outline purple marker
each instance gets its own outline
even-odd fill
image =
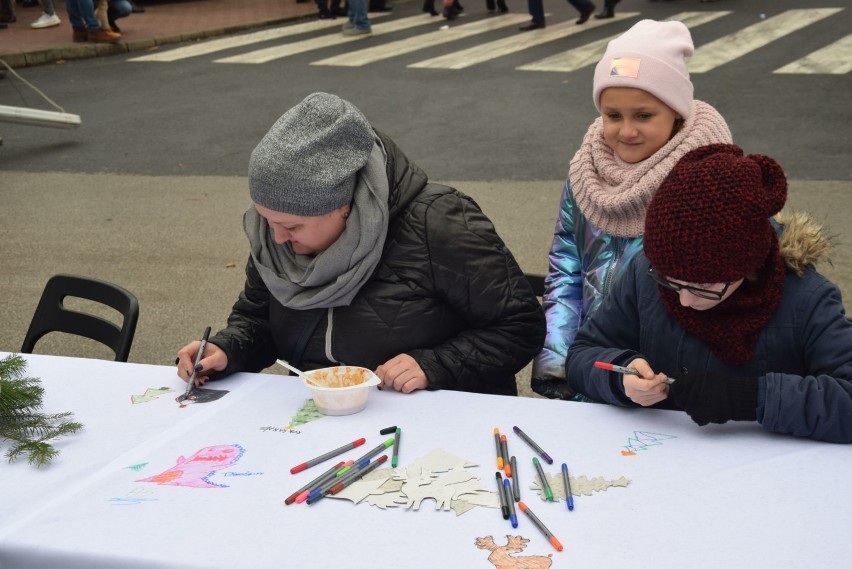
[[[549,464],[553,464],[553,459],[537,444],[517,426],[513,427],[514,432],[518,435],[528,444]]]

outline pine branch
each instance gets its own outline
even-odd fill
[[[39,467],[49,464],[59,453],[48,441],[83,430],[82,423],[72,421],[73,414],[69,412],[50,414],[41,413],[44,390],[39,379],[23,377],[26,367],[26,360],[16,354],[0,360],[0,438],[14,443],[5,454],[10,462],[26,454],[30,464]]]

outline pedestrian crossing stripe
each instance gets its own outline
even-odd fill
[[[447,43],[483,33],[511,26],[515,26],[530,19],[528,14],[504,14],[500,16],[478,21],[468,24],[459,25],[426,33],[421,35],[347,53],[314,62],[311,65],[325,65],[357,67],[442,44]]]
[[[274,46],[245,54],[214,60],[218,63],[260,64],[305,52],[342,44],[353,41],[359,41],[371,36],[344,36],[340,33],[333,35],[325,35],[301,41]],[[432,23],[436,20],[428,14],[418,14],[420,15],[399,19],[385,23],[372,25],[373,36],[378,36]]]
[[[339,21],[322,19],[198,43],[129,59],[133,62],[170,62],[310,33],[322,33],[300,41],[286,41],[282,44],[217,59],[215,63],[263,63],[301,53],[363,40],[363,36],[344,36],[338,31]],[[407,38],[380,43],[369,42],[369,46],[312,62],[311,65],[358,67],[516,25],[529,19],[525,14],[505,14],[467,23],[457,21],[449,25],[426,14],[373,24],[374,37],[383,40],[392,33],[434,24],[429,30]],[[697,47],[688,65],[691,74],[705,73],[751,53],[822,20],[842,12],[845,8],[811,8],[788,10]],[[520,33],[410,64],[410,68],[458,70],[510,55],[540,45],[640,17],[640,12],[619,13],[615,18],[590,21],[587,25],[577,26],[572,22],[565,22],[527,33]],[[852,36],[848,35],[774,71],[775,74],[821,74],[842,75],[852,71]],[[571,72],[596,63],[610,41],[619,35],[614,34],[518,67],[522,71],[544,71]],[[731,11],[693,11],[680,13],[667,19],[683,21],[690,29],[729,15]],[[369,15],[375,20],[389,16],[386,12]]]
[[[703,73],[730,62],[787,35],[837,13],[842,12],[842,8],[811,8],[789,10],[703,45],[696,49],[695,54],[689,62],[689,73]]]
[[[324,30],[328,28],[335,28],[340,29],[342,20],[330,19],[321,19],[282,27],[206,41],[158,53],[132,58],[127,61],[134,62],[171,62],[253,44]],[[375,19],[387,17],[389,13],[369,14],[370,19]]]
[[[839,40],[802,58],[774,71],[777,74],[845,74],[852,71],[852,35],[848,35]]]
[[[535,62],[517,67],[518,70],[527,71],[571,72],[597,63],[603,55],[609,42],[618,37],[619,33],[552,56]],[[704,12],[685,12],[677,14],[667,19],[681,22],[691,29],[730,14],[730,11],[722,11]]]
[[[582,33],[583,31],[608,25],[640,15],[640,12],[626,12],[618,14],[612,19],[599,19],[589,22],[583,26],[578,26],[572,21],[560,23],[532,33],[519,34],[493,41],[438,57],[421,61],[408,66],[414,68],[464,69],[468,67],[546,43]]]

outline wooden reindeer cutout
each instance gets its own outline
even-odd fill
[[[475,539],[475,545],[480,549],[485,549],[492,552],[487,559],[498,569],[549,569],[552,563],[550,556],[524,556],[516,557],[511,554],[521,553],[529,541],[521,536],[506,535],[508,540],[506,546],[497,546],[491,536]]]

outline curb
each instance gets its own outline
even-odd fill
[[[11,68],[18,68],[53,63],[61,60],[65,61],[115,55],[131,52],[149,50],[155,47],[189,41],[206,39],[308,18],[306,15],[294,15],[280,18],[233,25],[171,35],[130,41],[121,41],[114,43],[86,43],[67,45],[61,47],[44,49],[28,52],[6,53],[0,53],[0,60],[4,60]]]

